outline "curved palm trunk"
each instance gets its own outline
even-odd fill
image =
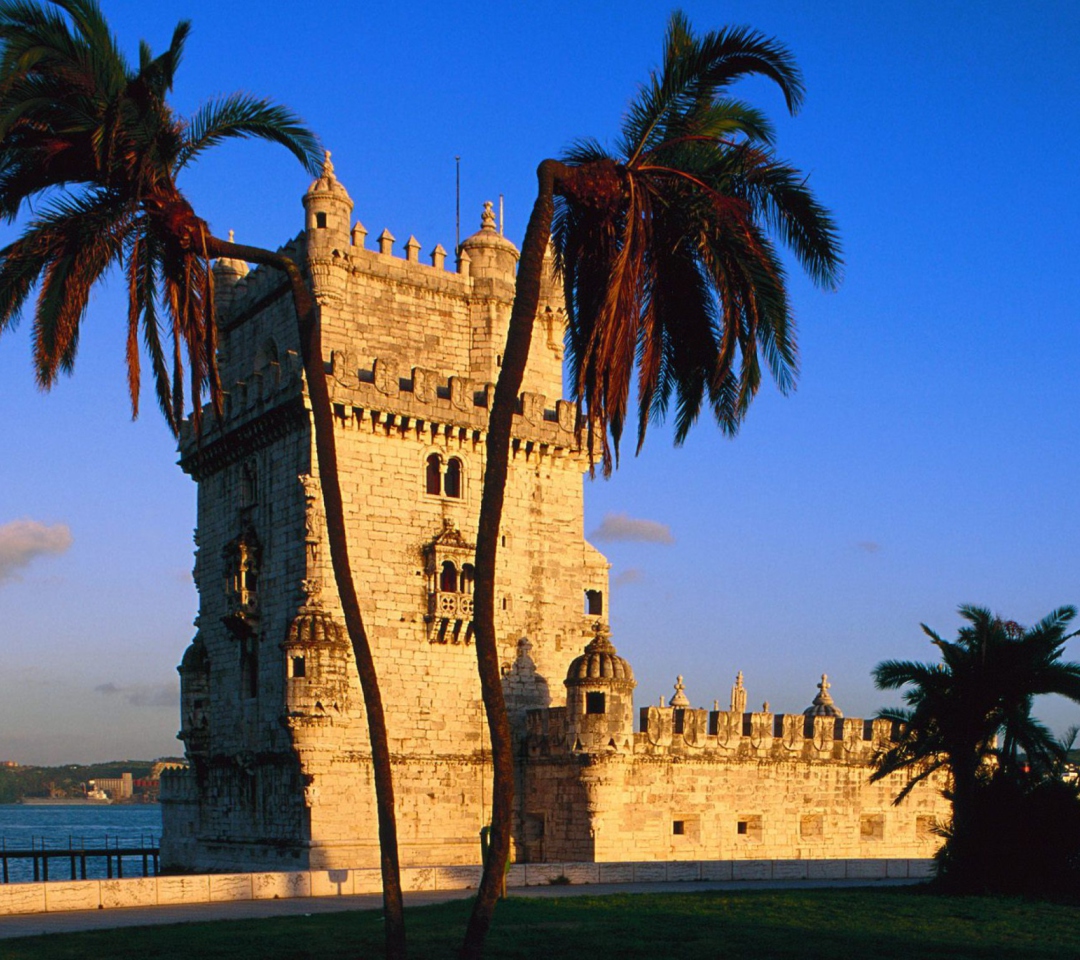
[[[486,463],[476,547],[474,598],[474,636],[482,694],[489,726],[493,765],[492,816],[490,846],[460,955],[465,960],[482,957],[483,946],[498,898],[509,853],[514,788],[513,745],[503,691],[495,631],[495,573],[498,537],[504,501],[513,418],[528,356],[533,326],[539,301],[545,253],[550,237],[556,183],[574,176],[575,169],[547,159],[538,168],[539,191],[524,236],[506,345],[489,418]]]
[[[210,257],[230,257],[273,267],[288,275],[298,320],[302,357],[311,402],[316,451],[333,572],[359,675],[367,712],[377,806],[386,934],[386,956],[392,960],[405,960],[406,944],[391,766],[385,718],[371,647],[364,626],[350,564],[338,470],[332,410],[323,367],[321,337],[314,301],[295,262],[288,257],[260,248],[226,242],[207,235],[205,248]]]

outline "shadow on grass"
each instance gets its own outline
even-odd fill
[[[996,898],[945,898],[907,889],[699,892],[534,899],[513,897],[499,906],[486,953],[491,960],[542,960],[617,957],[633,960],[751,960],[873,957],[882,960],[1039,960],[1080,956],[1080,913],[1071,907]],[[87,957],[134,956],[164,960],[340,960],[379,957],[384,940],[378,912],[358,912],[56,935],[0,942],[3,960],[82,960]],[[466,900],[407,910],[411,956],[423,960],[454,958],[471,904]]]

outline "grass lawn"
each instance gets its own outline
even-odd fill
[[[548,899],[513,898],[500,905],[489,941],[490,960],[556,960],[567,957],[667,960],[741,960],[871,958],[878,960],[976,960],[1033,960],[1080,957],[1080,910],[1073,907],[995,898],[943,898],[912,888],[782,891],[710,891]],[[2,960],[76,960],[124,956],[170,960],[316,960],[351,960],[380,957],[382,930],[378,912],[356,912],[261,920],[131,928],[0,941]],[[466,900],[407,910],[411,956],[417,960],[453,959],[470,906]]]

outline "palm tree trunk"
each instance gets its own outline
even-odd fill
[[[490,414],[487,437],[487,455],[476,547],[474,602],[474,635],[482,693],[490,732],[493,767],[492,815],[490,846],[460,955],[463,960],[480,959],[501,886],[509,851],[514,787],[513,744],[504,697],[495,630],[495,573],[499,530],[503,509],[513,418],[528,356],[544,270],[544,256],[550,237],[556,179],[570,169],[555,161],[545,159],[538,168],[539,191],[524,236],[506,345]]]
[[[206,242],[209,257],[230,257],[273,267],[285,273],[289,280],[298,321],[302,356],[311,404],[315,444],[333,572],[360,679],[367,714],[377,806],[386,937],[386,955],[389,960],[405,960],[406,943],[391,764],[385,716],[371,648],[363,622],[350,564],[337,461],[332,410],[323,367],[320,329],[315,304],[296,263],[288,257],[260,248],[230,243],[208,235]]]

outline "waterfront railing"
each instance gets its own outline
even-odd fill
[[[6,838],[0,838],[0,881],[5,884],[12,882],[9,865],[32,865],[32,878],[34,882],[50,881],[50,861],[68,862],[68,871],[60,866],[60,874],[70,873],[70,880],[88,879],[87,862],[97,863],[104,858],[106,879],[124,878],[125,860],[129,875],[141,867],[141,876],[158,876],[160,859],[160,840],[152,835],[142,835],[137,842],[106,836],[100,845],[70,836],[66,848],[62,844],[49,846],[45,838],[31,838],[31,848],[8,847]],[[52,879],[62,879],[54,865]],[[101,875],[94,871],[95,878]]]

